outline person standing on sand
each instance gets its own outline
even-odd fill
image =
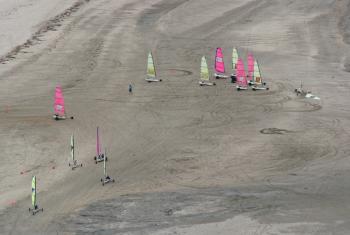
[[[133,93],[132,92],[132,88],[133,90],[132,85],[133,84],[129,84],[128,91],[129,89],[129,94]]]

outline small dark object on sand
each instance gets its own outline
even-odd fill
[[[167,216],[171,216],[173,213],[173,209],[167,209],[166,208],[165,213]]]

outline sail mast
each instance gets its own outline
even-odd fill
[[[106,168],[106,148],[105,150],[104,157],[105,155],[104,160],[104,177],[108,176],[107,175]]]
[[[100,156],[100,146],[99,131],[99,127],[97,127],[96,142],[96,151],[97,157]]]

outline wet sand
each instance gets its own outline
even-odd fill
[[[0,231],[4,234],[214,234],[291,234],[347,234],[350,230],[349,198],[350,194],[349,181],[349,92],[349,5],[347,1],[282,1],[202,0],[198,1],[174,0],[131,1],[89,0],[76,7],[53,28],[38,32],[36,43],[18,48],[15,56],[0,66],[0,118],[2,161],[0,168]],[[228,80],[218,80],[216,87],[198,87],[200,57],[205,54],[212,72],[215,49],[222,46],[228,73],[232,47],[236,47],[245,61],[248,52],[253,52],[260,62],[262,73],[271,90],[238,92]],[[95,165],[94,159],[96,126],[100,127],[102,144],[109,153],[108,172],[117,182],[103,187],[99,181],[103,174],[102,164]],[[52,108],[54,89],[57,84],[62,84],[68,116],[74,116],[74,120],[52,121]],[[38,177],[38,202],[45,212],[32,217],[27,211],[30,204],[30,185],[32,174]],[[158,75],[163,81],[159,83],[144,82],[148,50],[154,53]],[[77,159],[85,166],[73,171],[68,167],[70,136],[75,133]],[[300,81],[318,97],[320,101],[300,98],[293,93]],[[130,82],[134,87],[134,94],[127,94]]]

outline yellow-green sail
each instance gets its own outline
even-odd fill
[[[36,176],[33,176],[32,181],[32,205],[34,209],[36,205]]]
[[[154,63],[153,57],[151,52],[149,52],[148,57],[147,72],[148,79],[149,78],[154,78],[156,77],[156,73]]]
[[[253,75],[254,77],[254,81],[256,84],[260,84],[262,83],[262,79],[260,71],[259,65],[256,59],[254,62],[254,71]]]
[[[200,76],[201,80],[205,81],[209,81],[209,72],[207,63],[205,57],[203,56],[201,60],[201,67]]]
[[[238,52],[236,48],[233,48],[232,57],[232,69],[235,70],[236,68],[236,66],[238,58]]]

